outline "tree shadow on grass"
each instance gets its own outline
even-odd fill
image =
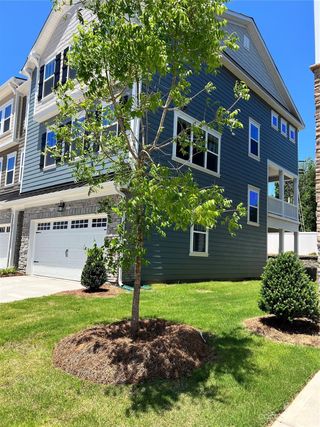
[[[174,381],[158,381],[148,382],[132,386],[130,396],[131,404],[127,411],[127,416],[146,412],[152,410],[159,413],[177,407],[180,398],[183,394],[195,400],[206,399],[227,403],[219,385],[221,376],[227,375],[231,375],[237,383],[244,387],[250,383],[252,377],[260,372],[252,359],[254,350],[259,344],[249,336],[244,336],[240,327],[228,333],[218,336],[207,336],[208,342],[213,348],[214,352],[213,360],[205,364],[202,368],[198,369],[189,377]],[[113,394],[110,389],[106,394]]]

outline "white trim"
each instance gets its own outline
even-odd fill
[[[205,232],[202,232],[194,231],[194,226],[193,224],[190,228],[190,245],[189,256],[200,257],[208,257],[209,255],[208,251],[209,245],[209,231],[207,228]],[[195,252],[193,249],[194,237],[194,233],[206,234],[205,248],[205,252]]]
[[[63,200],[65,202],[69,202],[73,201],[105,196],[114,195],[118,194],[113,181],[109,181],[102,185],[102,188],[95,192],[88,195],[89,191],[89,186],[78,187],[66,190],[63,190],[50,193],[47,193],[35,196],[18,199],[9,201],[0,202],[0,210],[3,209],[15,208],[16,209],[24,209],[33,207],[49,205],[58,203]]]
[[[7,155],[6,163],[5,178],[5,187],[9,187],[13,186],[15,182],[15,178],[16,162],[17,152],[12,152]],[[12,183],[8,184],[7,183],[8,167],[8,163],[11,158],[14,158],[14,166],[13,170],[12,170],[8,171],[11,172],[12,171],[13,173]]]
[[[291,178],[298,178],[298,175],[286,169],[280,165],[268,159],[267,162],[268,167],[269,167],[269,165],[283,171],[284,175],[285,175]],[[267,175],[267,179],[269,180],[269,175]],[[268,168],[267,169],[267,174],[268,172]]]
[[[24,164],[25,156],[25,152],[23,148],[20,152],[20,158],[19,175],[18,182],[21,183],[23,174]]]
[[[220,177],[220,171],[221,149],[221,134],[215,130],[212,129],[207,126],[201,125],[201,129],[206,133],[205,137],[207,142],[208,136],[206,135],[210,134],[218,139],[218,153],[209,152],[217,156],[218,159],[217,164],[217,172],[207,169],[207,151],[204,152],[205,156],[205,166],[203,167],[193,163],[190,159],[192,159],[193,153],[193,133],[191,130],[191,140],[190,149],[189,160],[185,160],[177,157],[177,146],[176,142],[173,142],[172,147],[172,160],[173,160],[184,165],[203,172],[216,177]],[[177,136],[177,129],[178,119],[180,118],[186,121],[191,125],[199,126],[200,122],[196,119],[189,115],[179,110],[175,110],[174,115],[173,138],[175,139]]]
[[[0,106],[0,114],[2,111],[2,114],[0,124],[0,137],[2,137],[9,134],[12,130],[13,121],[14,115],[13,111],[14,105],[14,99],[10,99],[8,102]],[[9,119],[10,117],[10,122],[9,129],[5,131],[3,131],[4,125],[4,121]],[[9,117],[5,119],[5,111],[7,107],[8,107],[11,106],[11,113]]]
[[[250,117],[249,118],[249,129],[248,133],[249,137],[248,142],[248,156],[258,161],[260,161],[260,153],[261,133],[261,128],[260,124]],[[254,125],[256,128],[257,126],[259,136],[258,141],[251,137],[251,125]],[[254,139],[255,143],[256,141],[258,145],[258,155],[253,154],[251,151],[251,139]]]
[[[295,127],[290,124],[289,125],[289,140],[294,143],[296,143],[297,135],[297,131]],[[294,131],[295,133],[295,138],[291,138],[291,131]]]
[[[285,119],[281,117],[280,124],[280,128],[281,134],[287,138],[288,136],[288,123]],[[286,126],[286,132],[283,132],[282,127],[283,124],[287,125]]]
[[[55,133],[49,129],[46,129],[46,140],[45,149],[44,158],[43,169],[44,171],[57,168],[56,167],[56,159],[54,159],[54,163],[49,165],[46,165],[47,157],[50,153],[46,153],[48,141],[48,134],[51,133],[55,134],[55,138],[57,138]],[[51,147],[56,147],[57,143],[56,145]],[[41,154],[42,156],[42,153]]]
[[[3,164],[3,157],[0,157],[0,188],[2,184],[2,180]]]
[[[256,187],[252,185],[248,184],[247,199],[247,224],[250,225],[258,227],[260,226],[260,188]],[[257,217],[257,222],[254,222],[250,221],[250,193],[251,191],[257,193],[258,193],[258,198]]]
[[[271,127],[276,130],[279,131],[279,114],[277,113],[273,110],[271,110]],[[273,120],[274,116],[277,120],[277,125],[276,127],[273,123]]]

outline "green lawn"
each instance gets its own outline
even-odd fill
[[[146,317],[154,316],[190,324],[204,331],[209,331],[216,337],[211,341],[217,352],[217,361],[198,371],[190,378],[175,382],[157,382],[134,387],[128,386],[101,386],[82,381],[57,370],[52,366],[51,357],[53,347],[61,338],[94,324],[119,320],[130,314],[131,294],[125,294],[113,299],[84,299],[68,296],[48,297],[0,305],[0,427],[27,426],[153,426],[180,427],[199,426],[203,427],[226,426],[265,426],[297,393],[314,373],[320,369],[320,351],[312,348],[278,344],[250,335],[241,327],[242,319],[259,315],[256,302],[259,290],[259,281],[237,283],[205,283],[188,285],[154,286],[152,291],[143,291],[142,296],[142,315]]]

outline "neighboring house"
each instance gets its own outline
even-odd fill
[[[24,156],[25,132],[25,121],[27,105],[28,82],[24,79],[13,77],[0,86],[0,204],[4,200],[15,200],[19,195],[20,185],[22,177]],[[0,268],[12,265],[17,264],[19,251],[19,237],[16,233],[16,224],[22,219],[9,207],[1,211],[0,218]]]
[[[250,102],[242,102],[240,119],[245,127],[233,135],[226,129],[222,134],[204,128],[208,144],[208,152],[196,157],[191,148],[188,157],[180,151],[179,146],[170,147],[171,162],[185,163],[192,169],[197,180],[202,185],[218,184],[225,188],[225,195],[236,203],[243,202],[248,208],[248,215],[236,237],[231,238],[224,226],[210,232],[195,225],[188,233],[169,231],[166,240],[155,235],[147,244],[150,263],[143,271],[143,281],[175,281],[211,279],[236,279],[259,277],[267,257],[267,230],[279,232],[280,249],[283,249],[284,231],[295,232],[295,249],[298,250],[298,132],[304,124],[252,18],[228,11],[227,16],[229,31],[238,33],[240,48],[237,52],[227,52],[223,57],[223,66],[217,76],[202,74],[193,78],[192,86],[195,93],[210,80],[218,87],[212,96],[213,103],[219,100],[226,108],[234,102],[233,87],[236,80],[244,80],[251,90]],[[112,182],[106,182],[103,190],[94,196],[88,196],[87,188],[74,183],[69,166],[59,166],[50,155],[42,156],[45,146],[55,145],[55,136],[46,128],[57,112],[53,89],[57,83],[73,77],[64,59],[77,23],[76,6],[51,13],[32,49],[23,70],[30,82],[28,109],[25,163],[19,195],[15,198],[7,197],[0,204],[0,219],[10,211],[21,221],[12,221],[12,233],[20,238],[18,268],[30,274],[79,279],[85,258],[84,248],[96,241],[101,244],[105,236],[114,233],[117,219],[113,218],[108,222],[105,214],[98,214],[99,200],[105,197],[120,197]],[[168,115],[163,138],[170,138],[190,123],[204,118],[209,109],[205,97],[200,96],[185,109]],[[288,180],[293,181],[294,193],[290,200],[285,200],[285,187]],[[270,196],[275,181],[279,183],[279,197]],[[160,118],[154,114],[155,127]],[[15,261],[8,257],[8,265]]]
[[[317,211],[317,222],[318,244],[318,250],[319,262],[320,260],[320,0],[314,0],[314,11],[315,33],[315,64],[311,68],[314,74],[315,84],[315,108],[316,112],[315,116],[316,120],[316,189]]]

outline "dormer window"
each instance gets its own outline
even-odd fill
[[[11,128],[12,107],[12,103],[11,103],[1,107],[0,108],[0,135],[10,130]]]

